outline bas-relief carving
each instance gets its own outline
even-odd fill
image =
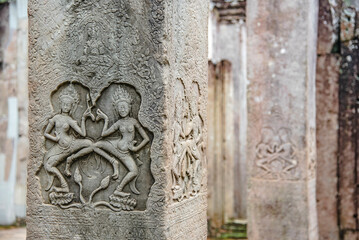
[[[200,96],[198,84],[193,82],[190,94],[185,94],[185,89],[181,80],[177,80],[176,84],[175,109],[175,121],[173,125],[173,154],[172,169],[171,173],[172,177],[172,187],[173,199],[179,201],[183,200],[185,198],[189,198],[198,194],[201,188],[202,180],[202,172],[204,156],[204,145],[202,131],[203,124],[198,109],[198,100]]]
[[[166,227],[163,218],[167,197],[166,190],[168,173],[165,167],[166,159],[164,131],[168,129],[165,109],[164,78],[162,74],[162,67],[174,54],[167,41],[172,41],[170,32],[172,16],[171,2],[159,0],[144,1],[138,6],[139,1],[113,0],[80,0],[46,1],[31,0],[29,12],[31,23],[30,40],[31,62],[30,77],[35,87],[30,89],[33,98],[32,113],[32,157],[30,163],[37,167],[29,168],[29,184],[32,188],[28,195],[29,203],[29,239],[38,239],[45,234],[55,239],[70,239],[85,236],[90,236],[97,239],[117,239],[119,235],[127,239],[166,239]],[[42,165],[36,179],[34,172],[39,168],[44,154],[56,143],[49,139],[44,143],[39,141],[40,135],[44,133],[50,113],[48,93],[60,85],[51,97],[55,114],[60,112],[57,100],[61,90],[70,84],[59,84],[68,81],[73,81],[73,85],[79,94],[79,103],[72,116],[81,129],[81,118],[89,106],[93,116],[86,116],[85,124],[87,136],[83,137],[71,129],[68,133],[76,139],[90,140],[93,146],[100,141],[120,138],[116,134],[106,137],[100,137],[105,123],[104,119],[96,121],[98,108],[109,117],[109,128],[121,117],[115,116],[110,99],[117,86],[125,88],[134,100],[132,106],[132,117],[138,121],[151,140],[140,151],[130,153],[139,170],[136,186],[141,195],[133,193],[128,183],[124,188],[123,192],[131,194],[130,199],[136,199],[135,210],[147,210],[143,212],[129,212],[117,213],[103,207],[92,212],[95,203],[102,201],[110,203],[110,198],[128,170],[119,160],[119,177],[115,179],[114,167],[110,160],[98,154],[94,151],[84,156],[74,159],[69,167],[71,176],[65,174],[67,157],[59,163],[56,167],[67,182],[69,192],[54,192],[52,199],[45,189],[48,185],[46,170]],[[57,206],[51,205],[51,201],[60,200],[58,205],[63,202],[59,194],[69,194],[71,202],[62,204],[67,206],[74,204],[84,207],[81,211],[64,210]],[[58,177],[54,176],[53,187],[62,188]],[[135,140],[138,145],[143,139],[136,129]],[[204,73],[206,64],[194,64]],[[99,67],[98,71],[88,68],[88,64]],[[40,181],[42,196],[37,194]],[[99,34],[90,32],[93,27]],[[82,201],[80,194],[80,183],[82,187]],[[173,215],[173,220],[179,219]],[[206,48],[204,42],[201,47]],[[175,234],[172,239],[178,238]],[[51,135],[56,136],[52,130]]]
[[[61,22],[58,28],[46,29],[51,37],[50,41],[43,36],[36,34],[31,34],[31,42],[35,43],[41,39],[41,45],[48,47],[47,42],[57,43],[45,49],[38,49],[36,43],[31,55],[33,63],[53,61],[56,65],[48,64],[40,64],[31,70],[29,74],[37,75],[40,82],[47,85],[51,78],[64,78],[80,83],[88,88],[81,98],[79,106],[75,114],[83,113],[86,127],[83,131],[81,116],[74,117],[81,132],[70,128],[68,135],[76,144],[73,148],[48,161],[47,167],[50,178],[54,178],[54,185],[44,183],[44,169],[40,175],[43,188],[44,201],[63,204],[84,202],[74,188],[82,186],[84,197],[88,203],[91,192],[88,192],[93,180],[98,187],[106,185],[107,179],[103,178],[104,182],[94,180],[94,169],[103,175],[108,174],[110,180],[108,188],[95,192],[92,200],[109,199],[112,206],[116,205],[120,208],[124,198],[137,201],[131,201],[131,205],[136,205],[135,210],[144,210],[151,186],[154,181],[151,171],[157,179],[161,181],[161,143],[163,137],[158,133],[151,152],[155,165],[150,167],[150,143],[141,146],[141,140],[147,141],[147,137],[138,130],[143,124],[129,123],[134,125],[136,146],[143,147],[136,152],[135,149],[121,152],[111,152],[111,148],[115,143],[105,139],[114,136],[101,136],[102,130],[100,126],[105,127],[106,117],[102,115],[101,111],[106,115],[112,114],[113,110],[104,111],[113,104],[103,104],[104,100],[103,92],[104,87],[121,82],[135,86],[145,98],[142,107],[145,111],[137,112],[143,117],[136,116],[155,133],[163,130],[163,90],[155,57],[159,54],[162,35],[161,25],[163,20],[163,1],[156,1],[149,3],[143,16],[136,13],[130,3],[122,0],[118,1],[109,0],[101,1],[85,1],[73,0],[68,2],[59,16],[64,18],[60,21],[52,16],[47,17],[52,22]],[[58,9],[64,2],[55,4],[51,3],[34,2],[29,10],[31,17],[49,15],[44,9],[48,7]],[[164,203],[163,194],[158,188],[162,183],[158,182],[152,191],[149,208],[153,209],[160,208]],[[57,149],[50,150],[51,146],[56,144],[48,137],[45,145],[49,145],[46,154],[50,155]],[[85,109],[80,109],[80,105],[90,107],[91,114],[85,113]],[[108,131],[115,124],[109,115]],[[37,32],[38,25],[33,24],[34,33],[42,32],[43,28]],[[137,178],[137,186],[132,184],[131,178]],[[117,181],[118,188],[115,192],[113,181]],[[74,84],[78,92],[85,91]],[[108,198],[105,193],[111,192],[115,193]],[[117,129],[120,136],[122,130],[130,131],[125,129]],[[44,192],[48,185],[53,189]],[[144,19],[148,25],[139,24]],[[156,28],[156,36],[151,34]],[[128,176],[122,175],[129,170]],[[55,132],[47,133],[52,134],[56,139]],[[146,135],[151,135],[145,128]],[[87,159],[88,164],[82,164]],[[55,192],[50,196],[49,191]],[[132,196],[127,197],[129,191]],[[46,77],[40,75],[46,73]]]
[[[143,174],[141,183],[147,185],[140,187],[146,191],[141,197],[145,199],[151,185],[152,179],[149,169],[149,158],[150,133],[142,126],[137,117],[141,102],[141,99],[133,88],[125,84],[114,84],[104,90],[103,94],[95,105],[91,105],[91,100],[87,90],[79,84],[68,83],[56,90],[52,97],[53,105],[58,111],[54,116],[50,118],[44,132],[48,148],[44,156],[43,168],[46,174],[41,174],[40,178],[45,186],[45,194],[48,193],[49,202],[62,208],[90,206],[94,207],[105,206],[115,211],[128,210],[134,210],[138,204],[134,195],[142,194],[136,185],[137,179]],[[76,119],[80,116],[80,125]],[[144,209],[144,202],[140,208]],[[73,186],[68,186],[70,181]]]
[[[255,161],[256,171],[255,177],[269,179],[297,179],[298,177],[297,169],[298,163],[296,156],[296,147],[291,141],[291,130],[284,126],[282,111],[280,107],[277,105],[271,108],[269,121],[271,122],[271,125],[264,127],[261,131],[261,139],[256,148],[256,157]]]

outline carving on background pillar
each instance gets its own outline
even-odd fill
[[[173,157],[174,155],[172,170],[172,184],[173,200],[181,201],[185,198],[189,198],[196,195],[200,191],[202,182],[202,170],[204,162],[204,145],[202,133],[203,122],[199,114],[198,108],[199,88],[197,83],[192,83],[192,94],[189,101],[185,95],[185,89],[181,80],[177,80],[176,90],[177,89],[175,116],[176,121],[173,126]]]
[[[270,118],[272,118],[272,125],[265,127],[261,130],[261,142],[256,147],[256,159],[255,163],[257,167],[256,177],[270,179],[293,179],[298,177],[295,171],[298,164],[296,157],[296,149],[290,138],[291,132],[289,128],[282,126],[284,125],[282,111],[279,106],[276,105],[272,107],[270,114]]]

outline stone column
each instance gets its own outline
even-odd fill
[[[336,1],[319,0],[317,56],[316,79],[316,122],[317,156],[317,169],[316,192],[318,219],[318,228],[320,239],[339,240],[338,208],[338,127],[339,105],[339,87],[340,65],[341,59],[339,51],[341,48],[338,43],[341,5]],[[348,212],[351,218],[353,213]]]
[[[28,208],[27,235],[30,239],[206,239],[206,160],[204,152],[206,148],[207,50],[207,1],[183,1],[153,0],[149,1],[105,0],[42,1],[30,0],[29,5],[29,56],[30,62],[29,75],[30,107],[29,111],[31,155],[28,166]]]
[[[225,60],[215,64],[209,61],[208,97],[208,149],[207,153],[208,171],[208,216],[211,235],[215,233],[219,228],[229,220],[233,218],[233,212],[234,200],[233,196],[234,180],[233,167],[234,169],[233,155],[235,143],[234,139],[235,133],[233,126],[233,109],[235,105],[233,103],[233,87],[232,66],[229,61]]]
[[[232,150],[229,161],[233,161],[233,166],[230,170],[231,173],[227,172],[225,174],[237,176],[231,180],[232,185],[228,184],[226,191],[226,198],[233,199],[225,204],[225,208],[232,209],[227,213],[228,218],[239,218],[246,219],[246,213],[247,187],[246,150],[247,110],[246,95],[247,89],[246,66],[246,26],[245,21],[246,1],[230,0],[210,0],[213,7],[210,15],[209,24],[209,57],[215,64],[227,59],[231,64],[233,73],[232,75],[233,79],[232,83],[233,91],[233,103],[235,107],[232,107],[231,112],[233,133],[233,145],[235,146]]]
[[[316,167],[315,118],[315,74],[318,1],[308,0],[263,1],[255,0],[247,2],[248,52],[248,139],[247,146],[249,177],[248,222],[249,232],[249,239],[254,240],[279,239],[283,240],[302,239],[318,239],[315,200],[315,171]]]
[[[26,1],[23,0],[9,3],[0,3],[0,94],[0,180],[0,225],[10,225],[14,223],[17,218],[24,218],[26,211],[26,166],[28,154],[28,134],[27,109],[28,105],[27,84],[27,20]]]

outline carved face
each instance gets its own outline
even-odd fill
[[[98,32],[97,26],[93,23],[92,23],[88,25],[87,30],[88,35],[90,38],[95,37],[97,36]]]
[[[117,106],[117,108],[118,112],[121,117],[125,117],[129,115],[131,107],[131,105],[129,103],[124,101],[120,101]]]
[[[61,109],[63,113],[69,113],[71,110],[73,106],[74,101],[73,100],[73,99],[69,97],[65,97],[61,99]]]

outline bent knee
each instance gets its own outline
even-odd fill
[[[103,148],[104,145],[103,142],[97,142],[93,144],[93,146],[99,148]]]
[[[87,139],[85,139],[84,142],[85,147],[89,147],[93,145],[93,142],[91,140]]]
[[[47,162],[44,164],[45,171],[46,169],[48,172],[52,172],[53,167],[54,167],[51,163]]]
[[[134,175],[132,176],[137,176],[139,173],[139,171],[137,167],[129,170],[129,174]]]

